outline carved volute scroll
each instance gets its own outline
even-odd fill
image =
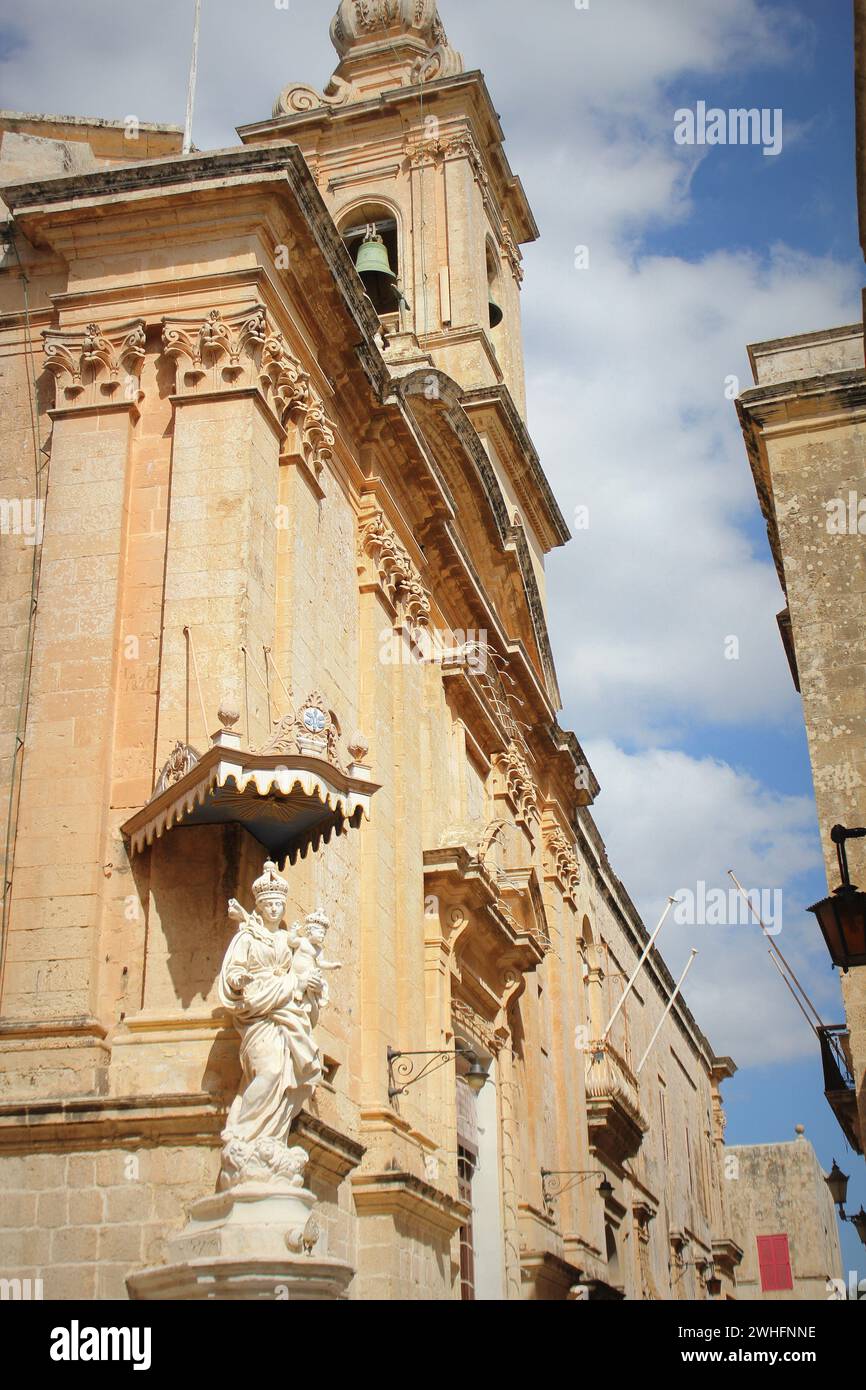
[[[360,547],[362,561],[373,569],[379,586],[395,612],[402,615],[410,626],[420,628],[428,626],[430,621],[430,599],[419,573],[407,552],[402,545],[378,508],[361,520]]]

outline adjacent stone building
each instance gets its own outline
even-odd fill
[[[649,938],[605,854],[589,809],[599,788],[574,735],[563,729],[545,615],[544,555],[569,537],[524,423],[520,247],[538,234],[483,80],[449,45],[432,0],[389,2],[372,30],[362,5],[343,0],[331,30],[341,63],[327,88],[287,87],[270,119],[242,128],[240,148],[181,156],[179,131],[6,114],[0,157],[9,214],[0,284],[2,415],[2,824],[5,857],[0,1018],[1,1267],[7,1276],[42,1278],[46,1298],[118,1298],[151,1290],[189,1203],[214,1191],[227,1106],[239,1086],[238,1041],[216,994],[234,898],[246,909],[266,854],[282,866],[296,917],[318,908],[330,918],[330,1003],[317,1028],[325,1078],[297,1123],[329,1255],[352,1269],[352,1299],[552,1299],[733,1297],[741,1252],[731,1224],[719,1086],[734,1064],[717,1057],[681,998],[662,1022],[674,981],[654,951],[611,1029],[608,1023]],[[201,1296],[201,1267],[220,1296],[264,1296],[265,1286],[215,1275],[203,1245],[182,1296]],[[472,1064],[490,1076],[477,1095],[464,1078]],[[380,268],[358,277],[360,251]]]
[[[737,1277],[739,1299],[778,1301],[829,1299],[843,1276],[836,1212],[824,1175],[811,1144],[799,1125],[797,1139],[792,1142],[728,1147],[726,1153],[738,1178],[729,1185],[732,1227],[744,1251]]]
[[[863,325],[858,323],[753,345],[749,350],[755,387],[744,392],[736,405],[785,605],[777,618],[796,689],[801,692],[829,890],[841,883],[832,827],[866,828],[866,491],[863,462],[866,454],[866,380]],[[860,963],[841,975],[846,1022],[835,1020],[820,1035],[826,1095],[850,1144],[862,1155],[866,1128],[866,965]],[[866,78],[866,10],[861,0],[855,0],[855,92],[857,104],[857,182],[862,230],[866,223],[866,143],[864,139],[864,82]],[[866,888],[866,839],[846,842],[851,882]]]

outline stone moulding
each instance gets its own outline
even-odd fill
[[[357,1174],[351,1179],[355,1206],[359,1213],[365,1215],[403,1215],[428,1227],[438,1234],[450,1237],[471,1218],[471,1207],[410,1173],[397,1171],[380,1173]]]
[[[179,781],[155,797],[120,828],[135,855],[176,826],[241,822],[283,865],[287,858],[293,863],[321,843],[370,817],[370,804],[378,784],[350,776],[319,757],[265,755],[214,747]]]
[[[497,1055],[505,1039],[501,1032],[497,1032],[496,1023],[482,1016],[468,1003],[458,998],[452,998],[451,1007],[453,1025],[455,1033],[466,1031],[479,1043],[493,1054]]]
[[[322,91],[310,85],[301,83],[290,84],[281,91],[274,104],[273,113],[274,118],[284,115],[288,115],[315,110],[319,108],[337,108],[362,99],[362,93],[352,84],[334,74]]]

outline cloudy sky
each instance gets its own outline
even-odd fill
[[[595,811],[614,863],[647,919],[654,921],[667,894],[696,885],[726,886],[729,866],[750,887],[783,891],[783,945],[828,1022],[843,1017],[836,981],[805,905],[825,892],[799,698],[794,693],[774,620],[782,604],[730,395],[730,378],[750,385],[746,343],[856,321],[863,271],[855,224],[850,0],[723,0],[591,0],[585,10],[563,0],[441,0],[441,14],[468,67],[483,67],[543,236],[526,254],[524,297],[530,428],[566,517],[588,507],[589,526],[550,560],[551,623],[568,723],[582,740],[604,789]],[[28,0],[27,6],[0,0],[0,101],[7,108],[182,122],[193,0],[107,6],[100,0]],[[675,974],[694,943],[699,947],[686,995],[718,1052],[733,1054],[743,1070],[729,1087],[730,1136],[743,1142],[792,1137],[794,1123],[804,1121],[824,1164],[851,1159],[823,1098],[814,1041],[771,966],[760,934],[743,927],[668,927],[661,944]],[[200,149],[235,144],[234,126],[268,115],[275,95],[291,79],[322,84],[335,64],[327,33],[333,1],[205,0],[195,138]],[[674,143],[674,111],[697,104],[782,108],[784,141],[778,158],[751,147],[683,147]],[[588,248],[588,268],[576,269],[576,247]],[[727,660],[731,636],[738,640],[739,659]]]

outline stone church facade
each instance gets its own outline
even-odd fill
[[[287,87],[269,119],[241,128],[239,148],[181,156],[177,130],[4,114],[0,172],[10,218],[0,281],[3,418],[2,795],[5,862],[0,1000],[0,1273],[43,1280],[46,1298],[204,1297],[200,1266],[172,1289],[158,1280],[190,1205],[215,1192],[226,1111],[240,1083],[237,1035],[218,999],[218,973],[233,931],[228,900],[249,910],[265,857],[275,860],[288,885],[289,920],[317,911],[328,916],[329,1004],[316,1028],[324,1076],[291,1137],[307,1151],[323,1251],[350,1270],[350,1299],[732,1298],[741,1251],[730,1226],[720,1085],[734,1064],[716,1056],[681,997],[664,1017],[675,981],[654,949],[611,1028],[607,1027],[649,936],[608,860],[590,811],[599,788],[576,738],[558,723],[559,695],[546,624],[544,556],[569,536],[525,425],[520,248],[539,234],[482,78],[450,47],[432,0],[387,4],[384,25],[365,27],[365,6],[343,0],[331,30],[340,63],[327,88]],[[209,1271],[217,1296],[268,1296],[268,1284]],[[355,267],[363,247],[392,271],[362,282]]]

